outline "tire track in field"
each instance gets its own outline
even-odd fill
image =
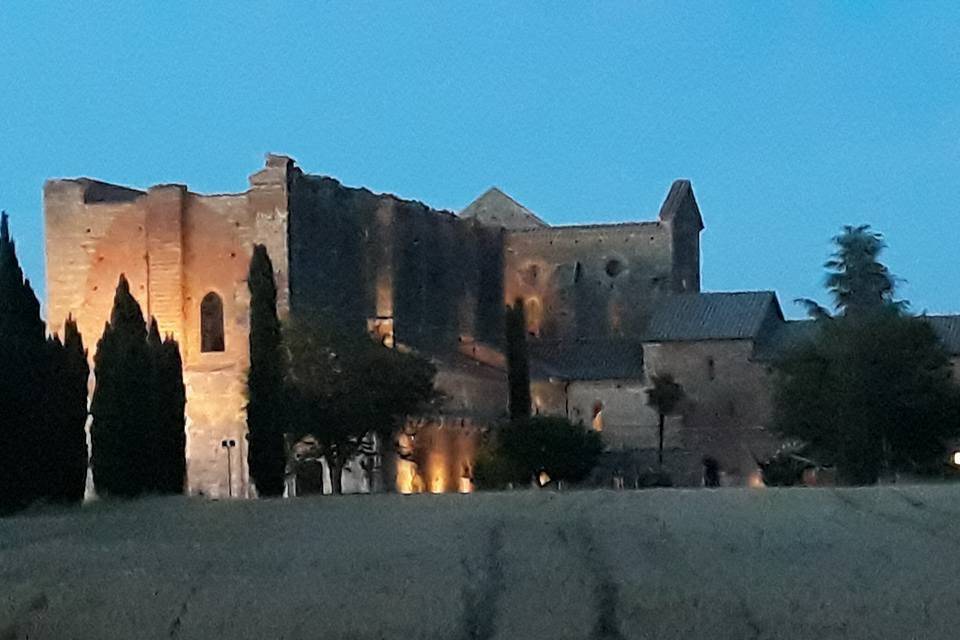
[[[945,542],[955,546],[960,545],[960,541],[942,534],[952,529],[954,523],[941,522],[939,526],[928,524],[910,517],[881,510],[854,499],[842,490],[832,489],[831,493],[845,506],[857,512],[874,517],[888,524],[911,530],[923,534],[940,542]],[[916,499],[911,500],[902,494],[900,495],[906,503],[913,508],[927,514],[923,502]]]
[[[949,524],[944,526],[953,527],[960,521],[960,512],[930,505],[924,500],[902,489],[896,488],[891,488],[891,493],[899,498],[909,506],[921,512],[933,514],[949,520]]]
[[[497,618],[497,605],[504,586],[503,557],[503,523],[498,523],[489,531],[482,559],[482,565],[478,571],[473,570],[465,557],[462,562],[466,575],[465,584],[462,591],[463,609],[460,637],[464,640],[490,640],[495,635]]]
[[[36,595],[18,612],[13,615],[13,619],[11,623],[0,628],[0,640],[16,640],[21,637],[21,629],[29,623],[35,614],[48,608],[49,601],[45,592],[41,591]]]
[[[569,549],[572,556],[579,558],[585,569],[589,571],[593,579],[594,610],[597,614],[588,640],[626,640],[620,629],[619,609],[620,605],[620,587],[613,578],[612,571],[606,557],[586,523],[580,521],[574,529],[577,544],[573,545],[564,530],[557,526],[556,534],[561,543]]]

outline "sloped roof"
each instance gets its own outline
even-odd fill
[[[794,320],[776,324],[769,333],[761,338],[757,343],[754,355],[755,359],[768,362],[776,360],[792,349],[815,338],[818,325],[814,320]]]
[[[642,343],[638,340],[608,339],[610,340],[577,340],[554,342],[531,341],[528,345],[531,379],[538,380],[551,379],[576,380],[640,379],[644,376]]]
[[[545,228],[550,226],[524,206],[520,204],[496,187],[492,187],[464,209],[460,214],[460,218],[473,219],[482,224],[486,225],[503,227],[509,229],[524,229]]]
[[[754,292],[692,293],[666,296],[657,301],[644,335],[644,341],[652,342],[745,339],[756,339],[771,315],[783,318],[774,291]]]
[[[947,316],[921,316],[930,323],[941,340],[950,355],[960,355],[960,316],[956,315],[951,315]]]
[[[791,349],[815,338],[818,325],[815,320],[799,320],[780,323],[769,334],[759,341],[755,355],[756,359],[764,361],[773,361]],[[960,355],[960,316],[956,315],[948,316],[918,316],[929,322],[940,339],[949,354],[955,356]]]

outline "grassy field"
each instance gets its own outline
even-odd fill
[[[40,512],[0,521],[0,639],[161,639],[378,638],[425,639],[778,638],[946,638],[954,635],[960,622],[960,486],[903,486],[866,489],[664,490],[638,492],[537,492],[436,496],[359,496],[254,502],[206,502],[183,499],[155,499],[127,504],[94,504],[75,512]]]

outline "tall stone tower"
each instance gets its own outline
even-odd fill
[[[249,362],[249,294],[245,280],[254,243],[266,244],[275,265],[280,311],[285,314],[289,305],[287,264],[288,176],[293,161],[283,156],[268,156],[266,167],[250,177],[250,188],[242,194],[199,196],[182,185],[161,185],[142,191],[85,179],[47,181],[44,187],[46,249],[47,315],[52,331],[61,326],[69,313],[75,316],[92,356],[110,311],[119,274],[125,274],[145,315],[155,317],[163,334],[172,334],[181,344],[187,393],[187,455],[189,492],[211,496],[250,495],[246,463],[245,378]],[[233,451],[221,447],[222,440],[235,440]]]

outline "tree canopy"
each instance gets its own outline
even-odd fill
[[[340,329],[331,321],[294,319],[285,327],[284,338],[287,366],[288,426],[295,439],[312,436],[331,468],[331,484],[335,493],[342,492],[341,476],[344,466],[362,450],[372,434],[388,437],[412,414],[425,410],[438,396],[434,388],[435,368],[430,362],[416,355],[385,347],[363,334]]]
[[[494,440],[483,449],[477,459],[475,474],[478,487],[489,489],[501,488],[508,483],[526,483],[539,478],[542,472],[552,481],[578,482],[585,479],[596,465],[603,450],[603,443],[599,433],[560,417],[542,417],[538,416],[508,423],[494,433]]]
[[[827,270],[825,285],[833,301],[834,310],[840,315],[853,315],[869,313],[890,306],[905,310],[906,303],[893,300],[897,279],[879,259],[887,245],[881,233],[873,231],[869,225],[844,225],[842,233],[832,238],[835,250],[824,266]],[[816,320],[832,316],[830,312],[810,299],[799,299],[800,303],[806,306],[810,315]]]
[[[817,462],[836,464],[842,480],[853,484],[873,483],[885,472],[937,473],[943,466],[947,439],[960,435],[960,392],[953,379],[949,357],[931,325],[924,318],[907,315],[904,304],[894,300],[896,280],[878,260],[884,245],[881,236],[864,227],[848,227],[833,240],[837,247],[826,281],[838,314],[832,317],[822,309],[816,312],[817,329],[813,339],[794,348],[779,362],[774,392],[774,427],[781,435],[802,439]]]

